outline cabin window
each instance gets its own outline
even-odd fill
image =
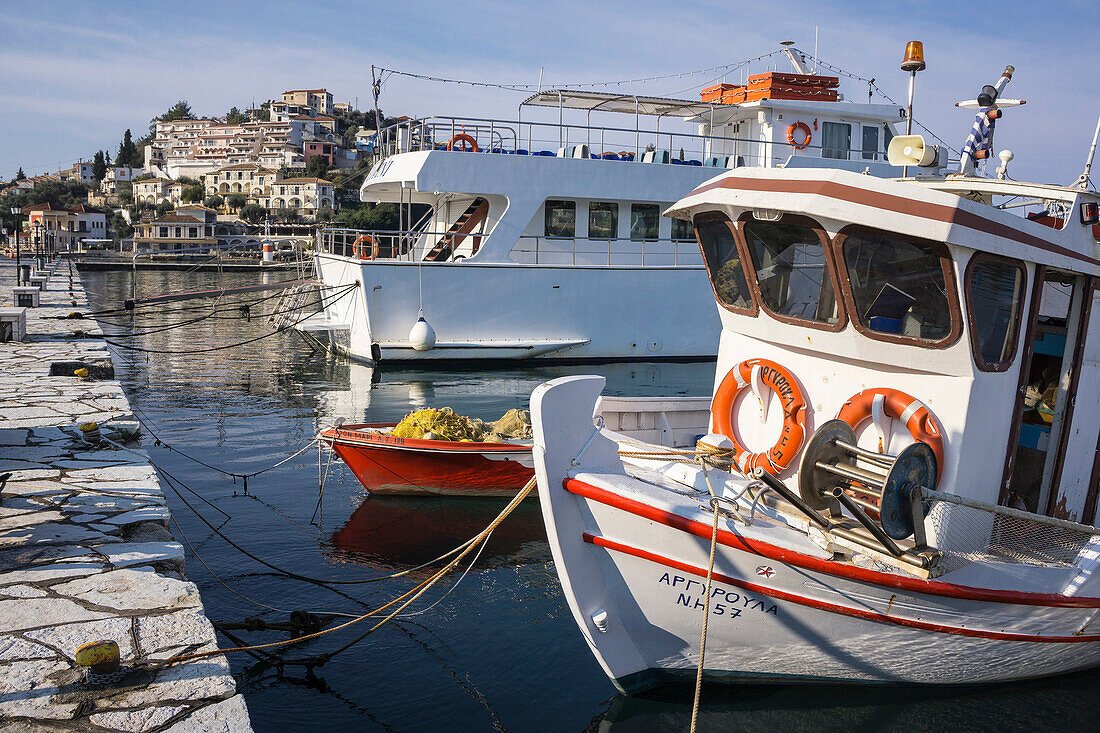
[[[575,201],[555,200],[547,200],[545,204],[545,237],[565,237],[570,238],[575,236],[576,212],[576,205]]]
[[[862,158],[865,160],[875,160],[879,149],[879,130],[877,126],[866,125],[862,127]]]
[[[870,335],[882,334],[897,340],[943,341],[952,335],[955,324],[952,313],[955,308],[953,279],[949,291],[944,271],[950,271],[950,261],[941,248],[931,244],[906,240],[890,234],[865,231],[857,231],[842,237],[841,250],[852,298],[857,326]]]
[[[728,309],[752,312],[754,308],[751,294],[744,269],[742,258],[729,221],[723,218],[711,218],[707,219],[696,219],[694,229],[704,257],[704,260],[717,301]]]
[[[678,241],[692,240],[695,236],[691,222],[679,219],[671,219],[671,240]]]
[[[986,255],[978,254],[973,257],[967,270],[966,283],[966,296],[972,349],[977,366],[984,371],[1004,371],[1011,365],[1016,350],[1020,313],[1023,304],[1026,276],[1022,264],[1017,261]]]
[[[743,230],[763,304],[774,315],[824,324],[838,324],[840,315],[824,240],[814,228],[788,218],[777,222],[746,219]]]
[[[631,204],[631,216],[630,239],[635,241],[642,240],[654,240],[658,239],[659,215],[659,206],[655,204]]]
[[[618,225],[618,204],[613,202],[602,202],[594,201],[589,203],[589,213],[588,234],[589,238],[598,239],[612,239],[617,237]]]
[[[851,125],[847,123],[822,122],[822,158],[849,159],[849,151],[851,147]]]

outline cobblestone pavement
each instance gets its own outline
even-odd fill
[[[183,548],[168,531],[169,512],[158,477],[134,434],[138,428],[114,372],[100,331],[93,320],[66,318],[70,312],[88,310],[78,273],[63,262],[57,265],[38,308],[27,309],[27,340],[0,345],[0,475],[11,473],[0,494],[0,726],[5,730],[157,731],[251,731],[246,708],[223,655],[158,669],[146,665],[176,654],[217,648],[214,630],[204,614],[198,589],[183,577]],[[87,682],[85,669],[74,664],[74,652],[82,643],[111,638],[120,646],[124,675],[119,681],[99,685]],[[94,420],[103,436],[128,444],[128,451],[88,441],[78,424]],[[16,270],[0,266],[0,296],[9,306]],[[89,368],[89,379],[71,375],[81,365]]]

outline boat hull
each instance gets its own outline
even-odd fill
[[[930,581],[879,566],[837,560],[806,534],[776,519],[757,516],[752,524],[720,516],[708,608],[706,585],[713,517],[706,494],[671,485],[666,489],[625,472],[615,440],[585,422],[604,380],[594,377],[568,377],[538,387],[532,395],[535,465],[544,520],[560,581],[578,626],[600,665],[622,691],[635,694],[670,677],[693,677],[699,664],[703,613],[710,612],[703,667],[705,678],[716,681],[793,681],[823,683],[956,685],[1016,680],[1070,672],[1100,665],[1100,597],[1061,595],[1079,573],[1077,568],[975,563]]]
[[[319,252],[314,262],[324,284],[335,289],[358,281],[363,285],[344,298],[331,302],[323,322],[342,324],[333,337],[333,348],[361,361],[421,363],[538,361],[545,362],[699,360],[715,358],[720,324],[706,275],[701,266],[601,267],[571,267],[506,263],[421,263],[383,260],[365,261]],[[435,347],[419,352],[409,341],[410,330],[422,313],[436,334]]]
[[[344,427],[326,431],[321,435],[366,489],[376,494],[452,496],[512,496],[534,476],[530,446],[495,443],[470,443],[400,438],[380,432],[363,430],[358,428],[388,428],[392,423]]]

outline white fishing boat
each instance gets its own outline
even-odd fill
[[[1069,187],[1011,181],[1006,172],[1013,155],[1002,151],[995,178],[976,175],[974,165],[992,151],[992,120],[1018,101],[1000,98],[1012,68],[967,105],[980,110],[956,175],[887,180],[841,170],[745,168],[727,172],[691,191],[665,213],[695,226],[722,324],[709,435],[684,454],[626,439],[591,418],[604,380],[582,376],[553,380],[533,392],[534,460],[542,509],[558,575],[577,624],[601,666],[622,691],[635,692],[675,676],[725,680],[956,684],[1014,680],[1070,672],[1100,664],[1100,531],[1095,527],[1100,476],[1100,287],[1099,196],[1088,181],[1092,155],[1078,184]],[[890,160],[914,169],[936,157],[918,136],[895,139]]]
[[[362,201],[397,204],[401,213],[399,231],[321,230],[315,264],[320,282],[331,289],[358,282],[361,287],[297,326],[303,330],[328,333],[333,348],[361,361],[512,360],[678,360],[714,358],[720,325],[706,290],[706,276],[689,222],[661,218],[661,210],[721,169],[742,167],[835,168],[893,176],[884,154],[902,110],[896,105],[844,101],[838,93],[839,78],[809,73],[798,50],[787,48],[795,72],[751,75],[745,85],[722,84],[703,90],[703,101],[560,89],[538,92],[521,103],[516,120],[433,117],[404,121],[381,131],[382,156],[361,186]],[[537,110],[555,109],[556,121],[536,122],[529,119]],[[609,126],[593,125],[592,114],[628,120]]]

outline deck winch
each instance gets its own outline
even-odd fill
[[[896,455],[883,454],[860,448],[853,428],[843,420],[835,419],[824,423],[812,436],[803,455],[799,472],[799,490],[802,498],[815,509],[838,513],[841,506],[846,509],[895,555],[901,552],[895,542],[913,536],[917,546],[925,545],[923,518],[927,513],[920,489],[936,487],[938,472],[935,454],[928,444],[916,441]],[[877,523],[867,515],[868,511],[879,514]],[[873,497],[876,501],[868,501],[864,496]]]

